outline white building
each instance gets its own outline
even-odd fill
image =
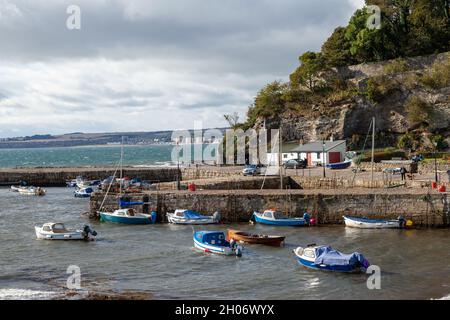
[[[337,163],[345,161],[346,145],[346,140],[337,140],[335,141],[318,141],[300,145],[296,144],[283,146],[282,163],[292,159],[298,160],[299,159],[306,159],[309,166],[315,166],[324,164]],[[278,166],[278,153],[267,153],[267,164],[273,166]]]
[[[346,146],[346,140],[337,140],[335,141],[319,141],[313,142],[306,144],[301,145],[291,150],[291,152],[297,153],[300,159],[306,159],[308,166],[324,165],[342,162],[345,160]]]

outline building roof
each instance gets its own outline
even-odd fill
[[[297,146],[296,148],[292,149],[292,152],[322,152],[323,150],[323,142],[321,141],[317,141],[313,142]],[[324,148],[326,152],[331,150],[341,145],[346,143],[346,141],[344,140],[337,140],[333,141],[325,141],[325,148]]]

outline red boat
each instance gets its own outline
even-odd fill
[[[227,236],[229,242],[232,238],[236,241],[251,244],[259,244],[273,246],[280,246],[284,243],[285,237],[283,236],[277,236],[265,235],[253,234],[246,232],[235,230],[229,229]]]

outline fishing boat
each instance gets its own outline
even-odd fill
[[[193,234],[194,246],[195,248],[207,253],[211,253],[230,256],[230,255],[234,255],[240,257],[242,254],[242,247],[235,243],[231,243],[225,239],[225,234],[220,231],[198,231]]]
[[[310,219],[308,212],[304,214],[303,217],[295,217],[291,218],[283,216],[280,212],[273,209],[270,210],[266,210],[262,213],[258,212],[254,212],[252,217],[256,222],[268,225],[285,226],[300,226],[309,225]]]
[[[130,208],[126,208],[124,209],[119,209],[112,212],[99,212],[100,220],[106,222],[110,222],[126,224],[131,224],[135,225],[140,224],[154,224],[156,221],[156,216],[157,218],[156,212],[152,212],[152,214],[136,213],[134,209]]]
[[[88,188],[79,189],[74,191],[74,196],[78,198],[89,198],[94,191],[95,190],[91,187],[86,187]]]
[[[337,163],[327,164],[327,166],[326,167],[332,170],[340,170],[349,168],[351,166],[352,162],[353,161],[350,160],[346,161]]]
[[[370,265],[369,261],[361,254],[357,252],[350,254],[345,254],[338,251],[329,246],[318,246],[313,244],[308,246],[305,248],[299,247],[294,250],[294,253],[300,265],[310,269],[340,272],[359,272],[369,267]]]
[[[86,225],[81,229],[75,230],[67,229],[63,223],[51,223],[46,223],[41,226],[35,226],[35,231],[37,239],[50,240],[94,240],[94,238],[97,234],[97,232],[93,230],[88,226]]]
[[[381,229],[398,228],[402,228],[409,224],[410,225],[413,223],[405,220],[404,217],[400,216],[396,219],[389,220],[377,219],[373,219],[363,218],[357,217],[343,216],[345,224],[348,227],[366,229]]]
[[[192,225],[196,225],[215,224],[220,221],[220,215],[217,211],[211,216],[205,216],[191,210],[178,209],[174,212],[166,214],[169,223],[177,224]]]
[[[19,194],[26,195],[40,196],[44,196],[46,194],[46,190],[40,187],[24,187],[18,189]]]
[[[238,242],[252,244],[259,244],[271,246],[280,246],[284,243],[285,237],[283,236],[263,235],[255,234],[236,230],[228,229],[227,240],[229,241],[233,240]]]

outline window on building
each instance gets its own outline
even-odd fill
[[[321,153],[318,152],[316,155],[318,160],[319,159],[321,158]]]
[[[286,154],[284,154],[283,157],[285,159],[289,156]]]

